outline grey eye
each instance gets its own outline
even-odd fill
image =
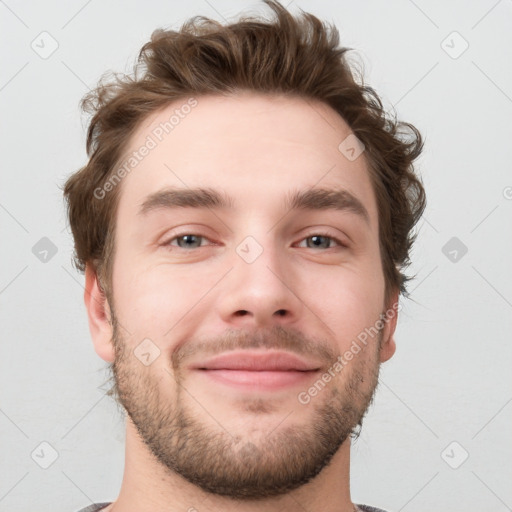
[[[331,237],[322,235],[314,235],[306,238],[307,242],[307,247],[310,248],[330,248],[330,245],[333,239]],[[311,239],[312,243],[309,242]]]
[[[204,237],[196,235],[190,234],[186,234],[188,235],[183,235],[175,238],[177,245],[181,248],[195,248],[201,246],[201,242]],[[182,243],[179,242],[182,241]]]

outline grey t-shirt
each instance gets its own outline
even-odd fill
[[[112,503],[110,502],[106,502],[108,503],[99,503],[93,504],[89,506],[78,511],[79,512],[98,512]]]
[[[100,503],[94,504],[82,509],[77,512],[98,512],[112,503],[110,502],[106,503]],[[385,510],[367,505],[357,504],[355,505],[363,512],[386,512]]]

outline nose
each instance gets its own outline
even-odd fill
[[[217,303],[218,307],[218,312],[223,322],[231,326],[240,328],[269,327],[277,325],[290,325],[298,322],[304,312],[305,305],[300,297],[300,277],[298,273],[298,268],[294,268],[287,259],[285,252],[277,250],[271,247],[271,242],[264,244],[259,244],[253,237],[249,237],[238,246],[232,259],[233,268],[223,281]]]

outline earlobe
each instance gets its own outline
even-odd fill
[[[394,335],[391,335],[387,340],[383,340],[382,346],[380,352],[380,363],[385,362],[391,358],[394,354],[396,350],[396,344],[394,339]]]
[[[399,292],[398,291],[393,294],[384,313],[384,319],[386,322],[383,331],[383,335],[380,353],[380,363],[385,362],[393,356],[396,350],[396,345],[394,335],[397,323],[398,317]]]
[[[113,334],[111,322],[111,313],[107,298],[104,293],[99,284],[97,274],[90,264],[87,263],[85,273],[85,284],[84,301],[87,311],[90,331],[96,353],[107,362],[113,362],[115,358],[115,354],[112,340]]]

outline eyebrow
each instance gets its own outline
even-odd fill
[[[156,191],[145,198],[139,209],[138,215],[144,216],[152,211],[161,209],[186,208],[234,209],[234,200],[230,196],[211,188],[176,188],[172,187]],[[329,210],[346,211],[356,214],[369,225],[369,215],[367,210],[359,199],[347,190],[339,189],[313,188],[305,191],[296,190],[289,193],[285,199],[284,206],[286,210]]]

